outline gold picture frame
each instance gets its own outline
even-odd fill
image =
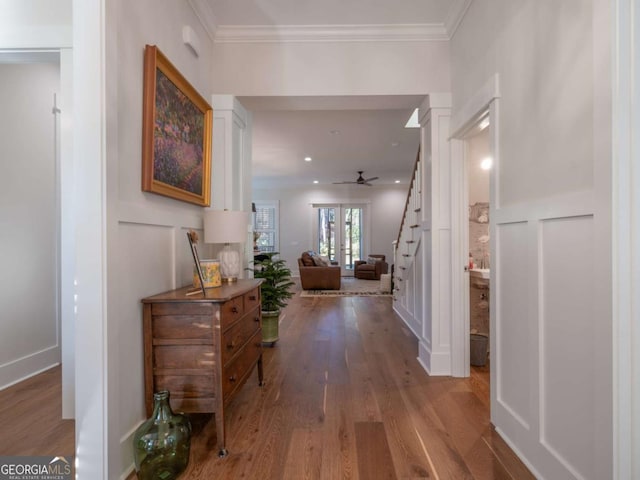
[[[142,190],[202,206],[210,206],[210,191],[212,124],[213,110],[206,101],[180,73],[155,45],[146,45],[144,55],[143,123],[142,146]]]

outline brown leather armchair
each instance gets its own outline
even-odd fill
[[[388,273],[388,264],[385,260],[385,255],[372,255],[374,254],[368,256],[369,259],[375,259],[374,261],[360,260],[354,262],[354,275],[356,278],[363,279],[379,280],[381,275]]]
[[[304,252],[298,261],[302,290],[339,290],[341,287],[341,269],[339,265],[320,266],[315,263],[312,256],[308,252]]]

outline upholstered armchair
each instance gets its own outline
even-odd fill
[[[354,275],[356,278],[363,279],[379,280],[381,275],[388,273],[388,264],[385,260],[385,255],[372,255],[374,254],[368,256],[367,260],[359,260],[354,262]]]
[[[304,252],[298,260],[302,290],[339,290],[341,287],[341,268],[338,264],[325,263],[316,255],[309,252]]]

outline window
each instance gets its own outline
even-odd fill
[[[255,204],[254,225],[254,246],[261,252],[275,252],[279,251],[278,225],[279,225],[279,207],[277,201],[268,202],[256,201]]]
[[[335,243],[335,208],[328,207],[318,208],[318,252],[320,255],[328,257],[332,261],[337,261]]]
[[[312,204],[314,216],[314,228],[313,235],[316,240],[315,247],[320,255],[327,256],[330,260],[338,262],[342,269],[342,276],[352,276],[356,260],[362,260],[364,253],[368,248],[368,240],[370,233],[367,221],[367,204]]]

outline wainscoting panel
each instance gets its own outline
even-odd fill
[[[531,332],[535,330],[528,312],[530,278],[532,274],[527,267],[529,247],[529,225],[526,221],[496,225],[496,243],[497,257],[494,262],[494,266],[497,270],[495,277],[497,281],[495,298],[497,302],[496,320],[497,364],[497,402],[526,429],[530,429],[531,367],[532,350],[530,341]]]
[[[414,265],[412,268],[414,281],[413,283],[416,294],[414,305],[414,309],[415,327],[417,332],[423,332],[423,323],[424,299],[421,293],[424,289],[424,278],[417,269],[421,268],[423,261],[424,251],[422,247],[422,242],[419,242],[416,249]]]
[[[172,289],[174,285],[174,228],[149,224],[120,222],[118,226],[118,273],[117,298],[118,312],[110,317],[116,319],[119,325],[118,345],[121,353],[118,357],[120,365],[118,372],[120,385],[127,388],[119,395],[123,402],[120,412],[119,432],[125,432],[147,415],[144,410],[144,392],[142,352],[142,307],[140,301],[144,297]]]
[[[598,276],[598,240],[600,219],[594,213],[593,196],[588,192],[574,192],[563,197],[498,209],[493,217],[495,293],[492,297],[492,319],[495,335],[497,361],[494,365],[492,419],[497,430],[523,458],[537,478],[548,480],[563,478],[578,480],[608,478],[606,461],[611,443],[605,427],[610,409],[610,370],[607,365],[611,339],[606,328],[607,318],[600,312],[602,291]]]
[[[450,351],[451,335],[451,280],[452,274],[451,270],[452,266],[451,253],[451,232],[450,228],[443,228],[438,231],[439,241],[439,252],[437,252],[437,259],[439,263],[437,284],[438,282],[439,303],[439,312],[434,316],[434,320],[437,320],[437,324],[434,329],[434,335],[438,335],[434,340],[441,353],[446,352],[448,355]]]
[[[430,231],[425,231],[422,235],[421,245],[423,261],[422,265],[417,268],[423,269],[420,273],[422,277],[422,292],[424,308],[422,315],[422,337],[428,339],[430,346],[432,342],[431,336],[433,316],[431,307],[432,303],[432,291],[431,287],[432,281],[432,243]]]
[[[596,369],[594,353],[599,346],[594,309],[594,275],[593,260],[597,254],[594,248],[594,225],[592,215],[541,221],[539,253],[541,267],[540,350],[540,440],[543,446],[577,478],[588,478],[595,469],[594,461],[595,441],[597,433],[594,421],[596,414],[595,383],[593,374]]]

